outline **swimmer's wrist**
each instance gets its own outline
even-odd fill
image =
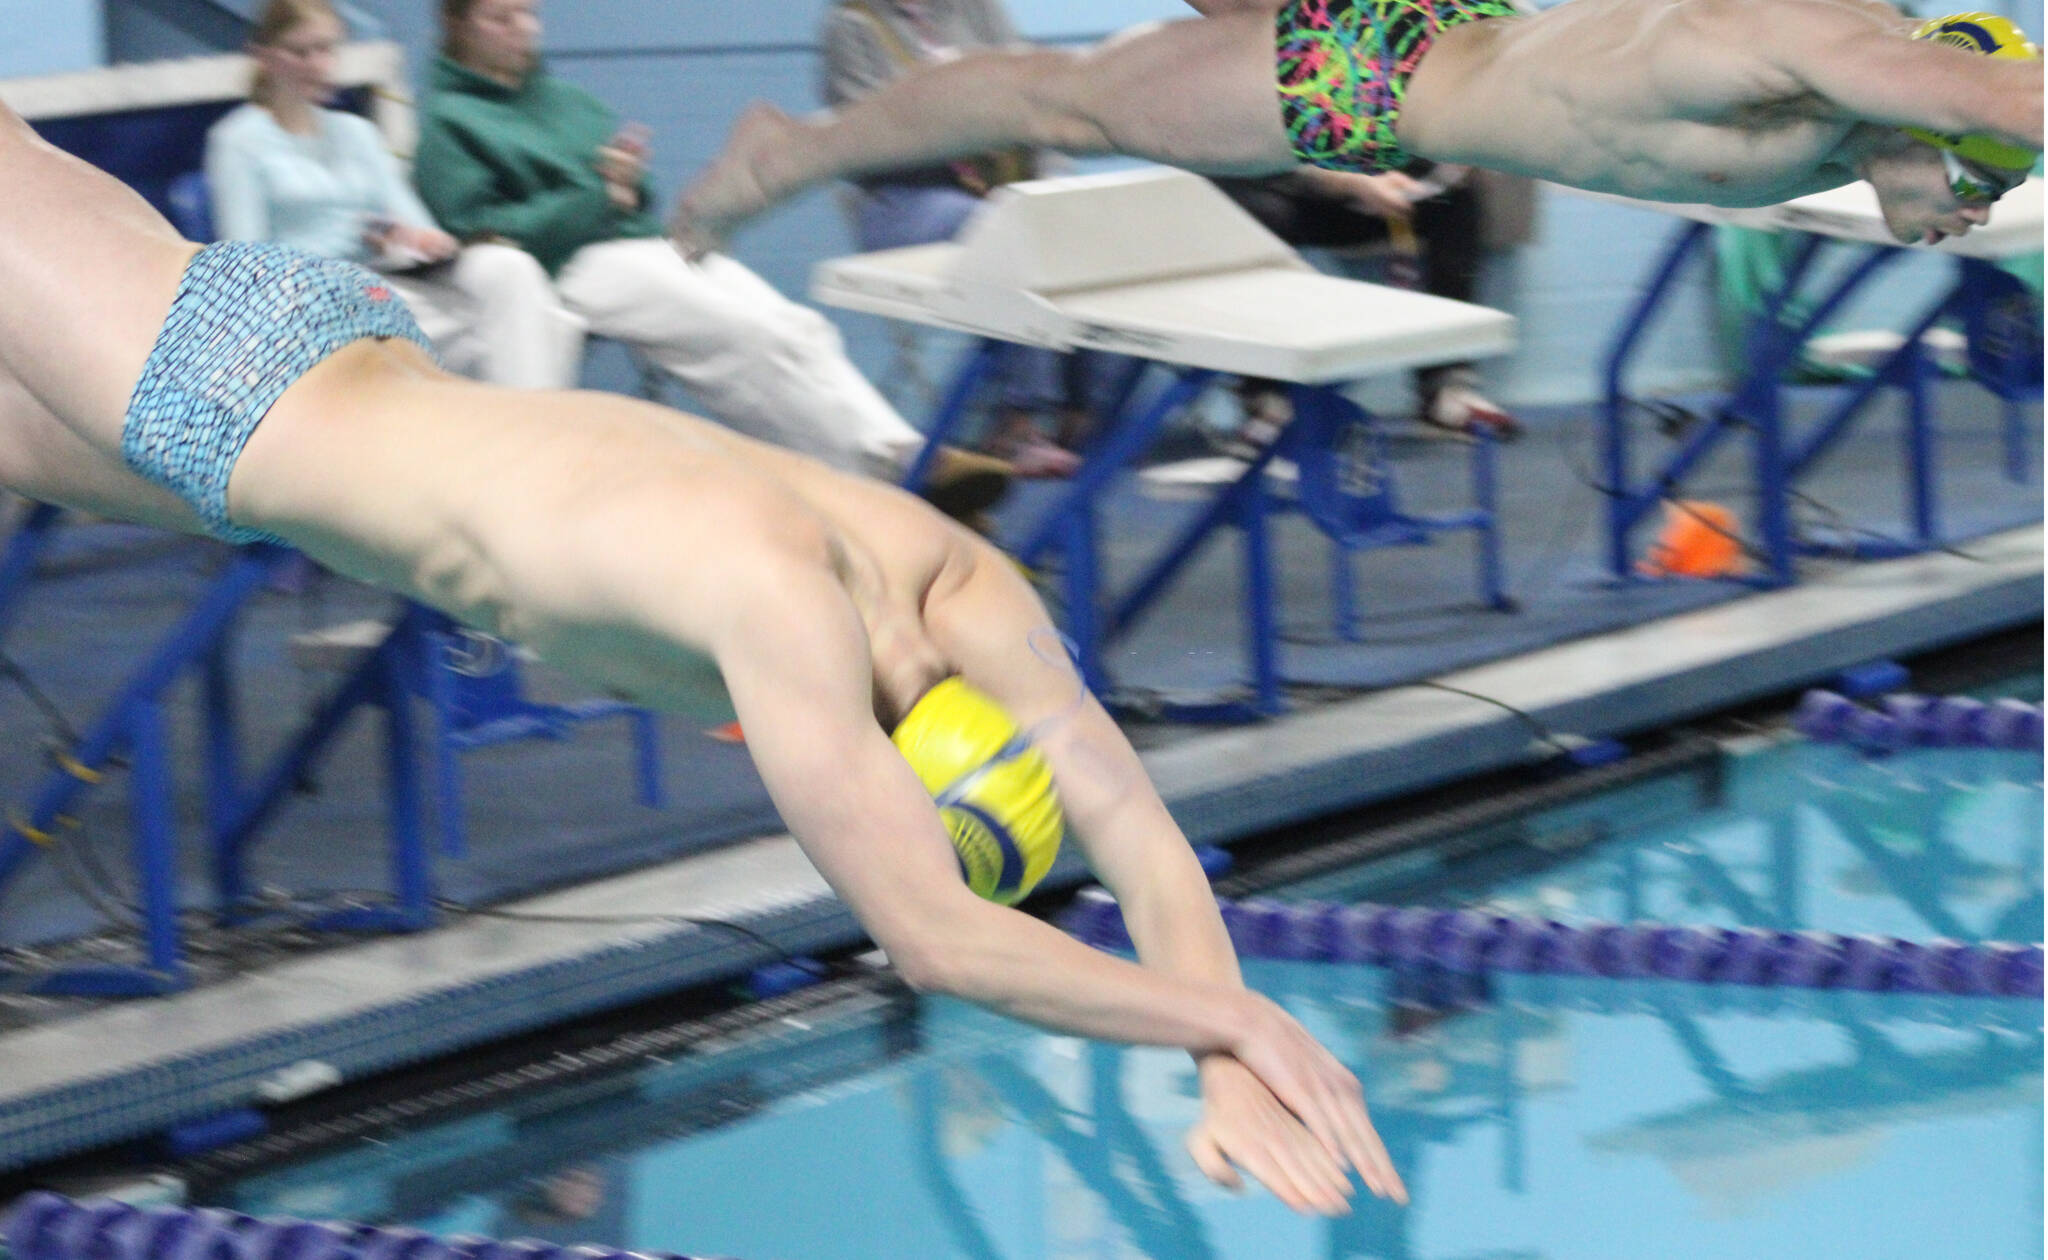
[[[1256,1030],[1263,1026],[1263,996],[1241,986],[1218,986],[1216,1003],[1215,1039],[1207,1045],[1189,1049],[1199,1065],[1206,1065],[1210,1059],[1220,1056],[1227,1059],[1239,1059],[1243,1046],[1258,1035]]]
[[[1246,1071],[1240,1060],[1227,1050],[1191,1051],[1199,1083],[1205,1091],[1216,1077],[1235,1071]]]

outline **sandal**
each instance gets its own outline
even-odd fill
[[[1469,436],[1484,434],[1498,441],[1510,441],[1521,436],[1522,428],[1512,415],[1467,384],[1452,382],[1432,391],[1420,410],[1419,419],[1427,426]]]
[[[1080,456],[1042,436],[1035,433],[1019,441],[1005,456],[1015,477],[1030,479],[1062,479],[1070,477],[1078,470],[1082,462]]]

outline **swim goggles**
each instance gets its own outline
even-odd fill
[[[2002,180],[1966,163],[1952,150],[1943,147],[1940,151],[1951,192],[1961,202],[1972,205],[1989,206],[2026,180],[2026,172],[2010,172],[2011,180]]]

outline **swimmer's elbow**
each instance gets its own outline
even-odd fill
[[[1011,952],[1001,947],[1006,916],[1016,913],[973,898],[962,887],[963,902],[954,910],[942,911],[930,906],[914,925],[901,926],[882,944],[897,975],[912,990],[922,995],[955,997],[970,1001],[986,1001],[989,981],[1007,969]]]
[[[953,992],[939,955],[934,954],[903,952],[890,950],[889,960],[899,979],[916,994],[923,996],[952,996]]]
[[[906,986],[916,993],[927,996],[958,996],[960,979],[964,970],[952,964],[953,953],[945,947],[937,932],[922,930],[883,945],[891,966]]]

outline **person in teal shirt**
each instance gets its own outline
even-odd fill
[[[205,164],[216,230],[222,239],[272,241],[379,270],[408,306],[449,367],[490,383],[527,388],[568,388],[579,372],[585,325],[563,306],[543,268],[525,252],[492,243],[464,246],[439,226],[413,191],[376,126],[363,116],[326,107],[334,95],[335,54],[346,28],[327,0],[272,0],[259,15],[248,48],[259,69],[249,102],[227,113],[208,133]]]
[[[541,30],[537,0],[442,0],[443,54],[435,62],[421,113],[415,181],[426,206],[458,238],[506,240],[531,253],[552,274],[563,303],[596,333],[628,343],[685,385],[710,413],[739,430],[819,458],[843,470],[893,478],[918,454],[924,440],[848,360],[836,329],[817,312],[789,300],[738,261],[717,252],[687,261],[666,240],[646,167],[649,134],[582,89],[546,72],[539,57]],[[938,460],[927,495],[946,512],[970,518],[1008,489],[1008,465],[995,459],[949,450]]]

